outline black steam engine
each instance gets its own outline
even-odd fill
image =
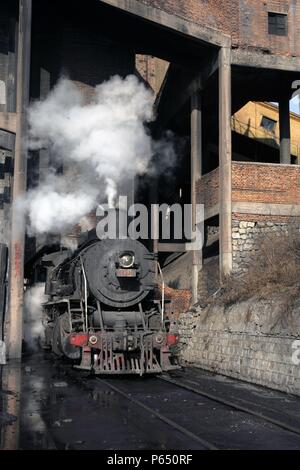
[[[44,305],[46,333],[46,345],[59,355],[67,357],[75,361],[76,367],[93,371],[99,374],[132,374],[157,373],[174,367],[174,358],[171,351],[177,340],[177,335],[173,325],[167,324],[164,318],[164,303],[154,299],[156,264],[155,258],[141,242],[130,239],[101,240],[95,237],[79,247],[76,252],[60,251],[43,257],[43,264],[47,269],[45,292],[50,298]]]

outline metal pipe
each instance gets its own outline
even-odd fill
[[[17,73],[16,137],[15,146],[14,171],[13,184],[11,219],[11,236],[10,259],[9,285],[8,348],[9,358],[21,359],[22,349],[23,311],[24,291],[24,259],[25,237],[25,226],[24,221],[20,216],[16,203],[26,191],[27,177],[27,148],[26,144],[27,124],[26,115],[29,99],[31,37],[32,5],[32,0],[19,0],[18,52]]]

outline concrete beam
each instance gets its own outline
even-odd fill
[[[204,88],[206,83],[213,74],[217,71],[219,66],[218,53],[211,55],[209,60],[199,68],[198,73],[187,71],[185,77],[180,76],[180,81],[178,78],[174,86],[173,76],[175,72],[170,68],[163,83],[155,104],[156,111],[159,116],[161,126],[168,126],[168,121],[174,117],[180,110],[192,97],[196,93],[200,92]],[[169,101],[164,103],[164,99]]]
[[[222,47],[219,53],[219,170],[220,202],[220,272],[221,282],[232,271],[232,210],[231,206],[232,188],[232,166],[231,162],[232,156],[231,114],[231,49]]]
[[[23,196],[26,191],[27,177],[27,152],[26,143],[27,125],[26,114],[29,102],[30,59],[31,51],[31,31],[32,9],[32,0],[19,0],[18,50],[17,79],[17,108],[16,131],[13,188],[13,192],[11,216],[11,235],[10,258],[9,283],[9,311],[8,342],[8,353],[10,359],[20,359],[22,354],[23,311],[24,291],[24,261],[25,239],[25,226],[17,208],[15,202]]]
[[[189,244],[181,243],[159,243],[157,244],[158,250],[156,251],[160,252],[164,252],[173,253],[171,252],[183,253],[187,252],[189,248]]]
[[[0,112],[0,130],[6,131],[12,133],[16,134],[16,113],[4,112]]]
[[[276,204],[248,202],[232,202],[232,213],[247,214],[259,215],[270,216],[276,216],[299,217],[300,215],[300,205],[296,204]]]
[[[204,219],[207,220],[218,215],[219,215],[220,211],[220,204],[218,203],[213,206],[209,208],[205,207],[204,210]]]
[[[260,68],[267,69],[271,69],[294,72],[300,72],[300,57],[292,57],[280,56],[273,54],[267,54],[250,51],[240,49],[232,50],[231,57],[231,61],[232,65],[236,65],[248,67]]]
[[[196,75],[188,70],[183,76],[182,72],[179,79],[176,75],[176,70],[171,68],[167,73],[163,84],[155,102],[155,109],[161,127],[167,127],[169,122],[191,98],[193,94],[199,92],[202,88],[202,81],[200,71]]]
[[[206,83],[213,74],[218,71],[219,65],[219,56],[218,52],[214,54],[213,54],[204,66],[201,71],[201,75],[203,86],[204,87]]]
[[[205,43],[217,46],[229,46],[231,43],[231,36],[225,34],[215,29],[200,25],[189,20],[186,20],[174,14],[170,14],[153,6],[149,6],[137,0],[98,0],[102,3],[110,5],[131,14],[138,16],[143,19],[150,21],[159,25],[170,29],[186,36],[190,36],[204,43]]]

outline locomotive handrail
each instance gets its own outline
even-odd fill
[[[88,316],[87,297],[87,279],[83,261],[81,255],[80,258],[82,269],[84,281],[84,293],[85,311],[85,330],[87,333],[88,329]]]
[[[162,283],[162,301],[161,314],[162,326],[163,328],[164,320],[164,307],[165,289],[165,284],[163,275],[160,264],[158,261],[158,267]]]

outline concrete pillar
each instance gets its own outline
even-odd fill
[[[2,400],[3,409],[10,415],[16,418],[11,424],[3,427],[0,437],[1,450],[18,450],[19,448],[20,425],[21,417],[20,409],[21,405],[21,369],[22,365],[20,363],[16,363],[2,369],[2,381],[0,376],[0,387],[4,390],[8,390],[13,393],[8,395],[4,394]]]
[[[27,173],[26,124],[26,115],[29,99],[30,60],[31,42],[31,30],[32,0],[19,0],[18,54],[17,69],[17,123],[15,149],[13,189],[13,201],[11,215],[11,236],[10,259],[9,288],[9,315],[8,338],[8,350],[9,358],[20,359],[22,350],[23,310],[24,286],[24,258],[25,232],[24,221],[21,220],[20,215],[15,203],[22,195],[26,191]]]
[[[192,222],[193,230],[195,233],[196,223],[196,208],[197,200],[196,187],[197,181],[201,178],[202,170],[202,123],[201,100],[200,92],[197,92],[192,95],[191,102],[191,193],[192,215]],[[198,299],[198,284],[199,272],[202,267],[202,251],[192,251],[192,278],[191,282],[192,286],[192,302],[196,303]]]
[[[219,185],[220,209],[219,213],[220,225],[220,273],[221,281],[231,272],[232,268],[232,174],[232,163],[231,165],[232,151],[231,118],[231,49],[226,47],[221,47],[219,54]]]
[[[285,164],[291,164],[291,142],[290,119],[290,109],[289,96],[284,96],[279,102],[279,109],[280,131],[280,163]]]

